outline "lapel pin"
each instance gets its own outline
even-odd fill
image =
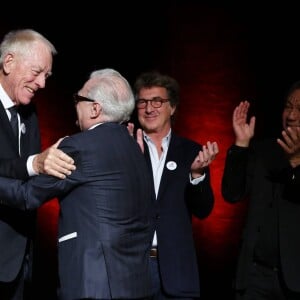
[[[21,123],[20,127],[22,135],[23,134],[27,133],[26,132],[26,127],[24,123]]]
[[[177,167],[177,166],[176,162],[172,161],[169,161],[169,163],[168,161],[166,165],[167,169],[168,169],[172,171],[176,169]]]

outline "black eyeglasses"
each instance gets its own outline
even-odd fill
[[[148,102],[150,102],[152,107],[155,108],[159,108],[163,105],[162,104],[169,101],[169,99],[164,99],[160,97],[155,97],[149,100],[145,99],[137,99],[136,103],[136,107],[139,108],[144,108],[146,107]]]
[[[85,101],[90,102],[95,102],[95,100],[90,99],[83,96],[81,96],[77,94],[73,94],[73,100],[75,105],[79,102]]]

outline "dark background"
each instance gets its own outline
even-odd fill
[[[289,85],[294,81],[299,79],[299,45],[298,40],[299,28],[298,11],[294,4],[285,1],[277,4],[256,4],[251,1],[227,1],[226,5],[213,2],[202,4],[197,1],[145,1],[135,4],[128,2],[119,2],[85,1],[84,3],[67,5],[62,3],[44,3],[42,9],[24,4],[17,4],[18,17],[11,8],[3,8],[0,20],[0,31],[1,37],[8,30],[27,27],[38,30],[53,42],[58,51],[53,67],[53,75],[48,84],[54,84],[59,93],[58,97],[66,101],[71,98],[72,93],[80,88],[92,70],[107,67],[116,68],[132,83],[139,73],[148,69],[156,68],[174,74],[176,63],[170,60],[175,47],[180,46],[184,37],[177,35],[176,30],[188,22],[193,23],[195,34],[199,31],[213,35],[204,39],[199,35],[198,43],[210,43],[214,39],[212,46],[216,47],[219,39],[220,49],[226,42],[243,43],[245,48],[237,55],[244,55],[248,75],[253,87],[250,94],[246,92],[245,97],[255,95],[255,99],[251,99],[263,114],[267,114],[270,124],[264,124],[267,133],[274,134],[273,120],[276,123],[281,107],[277,105]],[[183,32],[182,35],[190,35],[194,32]],[[269,114],[271,106],[273,114]],[[233,34],[236,40],[232,42]]]
[[[233,141],[231,122],[232,111],[239,101],[247,99],[251,102],[251,113],[257,116],[256,136],[279,136],[281,127],[280,115],[283,98],[289,86],[300,77],[299,13],[297,8],[287,2],[276,5],[249,2],[220,4],[201,4],[195,1],[145,1],[135,4],[129,2],[111,3],[85,1],[79,4],[53,3],[47,2],[35,7],[31,4],[12,4],[1,9],[0,26],[1,37],[9,30],[21,28],[32,28],[42,33],[56,46],[58,53],[54,60],[53,71],[46,88],[36,96],[44,148],[52,144],[60,137],[77,131],[75,124],[75,111],[72,104],[72,94],[79,90],[91,71],[100,68],[110,67],[119,70],[132,84],[139,73],[151,69],[158,69],[175,77],[180,83],[182,96],[178,119],[174,129],[183,135],[204,144],[208,140],[219,142],[220,153],[211,166],[212,182],[216,198],[214,210],[206,220],[193,220],[201,276],[202,300],[213,299],[220,295],[233,300],[231,286],[244,218],[247,209],[246,204],[229,205],[225,203],[220,193],[220,185],[226,151]],[[59,208],[58,202],[54,199],[39,209],[38,246],[37,265],[38,299],[54,300],[56,283],[56,233]]]

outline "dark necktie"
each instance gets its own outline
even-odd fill
[[[11,114],[11,117],[10,122],[14,133],[17,140],[18,140],[19,136],[19,129],[18,120],[17,107],[15,106],[11,107],[10,106],[9,110]]]

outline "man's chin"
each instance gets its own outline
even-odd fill
[[[27,105],[31,103],[32,99],[32,97],[29,97],[22,99],[20,102],[21,105]]]

